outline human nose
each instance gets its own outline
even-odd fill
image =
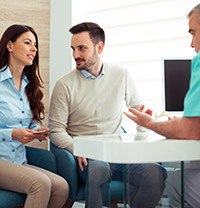
[[[73,50],[73,56],[75,60],[77,58],[80,57],[80,55],[78,51],[79,50]]]
[[[33,44],[31,50],[33,51],[37,51],[37,47],[34,45]]]
[[[194,42],[192,38],[192,40],[190,45],[193,49],[194,47],[194,43],[192,42]]]

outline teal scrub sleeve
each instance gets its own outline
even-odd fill
[[[191,66],[191,71],[190,86],[188,91],[185,97],[184,102],[184,111],[183,116],[188,117],[200,116],[200,52],[193,58]]]

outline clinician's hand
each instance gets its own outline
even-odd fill
[[[152,116],[153,112],[151,109],[146,109],[145,111],[145,105],[141,105],[140,109],[138,110],[141,112],[143,112],[147,114]]]
[[[88,164],[87,159],[83,157],[76,157],[76,158],[78,162],[78,164],[82,172],[84,170],[84,166],[87,166]]]
[[[132,120],[137,124],[146,128],[148,128],[152,125],[151,124],[154,120],[152,116],[151,117],[152,111],[151,113],[143,112],[139,110],[137,110],[133,108],[129,108],[129,112],[131,113],[124,112],[125,115]]]

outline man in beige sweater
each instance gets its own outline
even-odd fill
[[[125,68],[105,63],[102,60],[102,54],[105,43],[105,37],[104,30],[97,24],[89,22],[84,22],[73,27],[69,30],[72,34],[71,45],[74,59],[76,63],[76,68],[56,82],[51,98],[49,120],[49,128],[55,132],[50,135],[51,142],[57,146],[68,150],[73,154],[73,137],[79,135],[112,134],[119,134],[121,127],[123,102],[125,101],[127,107],[132,107],[140,110],[142,104],[133,81]],[[131,208],[151,208],[155,207],[161,196],[165,186],[164,182],[166,178],[166,170],[157,164],[130,164],[129,167],[130,196],[130,204]],[[87,208],[100,208],[106,205],[107,199],[102,199],[101,192],[101,187],[109,183],[112,179],[117,180],[123,180],[123,165],[119,164],[110,164],[101,161],[89,160],[87,158],[77,157],[77,162],[80,168],[79,175],[82,182],[86,182],[87,178],[87,173],[89,173],[89,190],[93,193],[93,197],[86,199]]]

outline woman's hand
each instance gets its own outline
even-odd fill
[[[36,132],[43,130],[50,130],[47,128],[38,128],[37,130],[33,130],[25,128],[14,128],[12,132],[12,138],[15,140],[17,140],[24,144],[28,143],[34,140],[35,139],[37,139],[41,141],[43,140],[47,140],[49,138],[47,138],[49,134],[50,133],[43,133],[39,134],[37,133],[36,135]]]
[[[33,134],[35,135],[36,139],[38,139],[40,141],[47,140],[50,133],[50,129],[46,127],[42,127],[44,128],[39,128],[35,130]]]

